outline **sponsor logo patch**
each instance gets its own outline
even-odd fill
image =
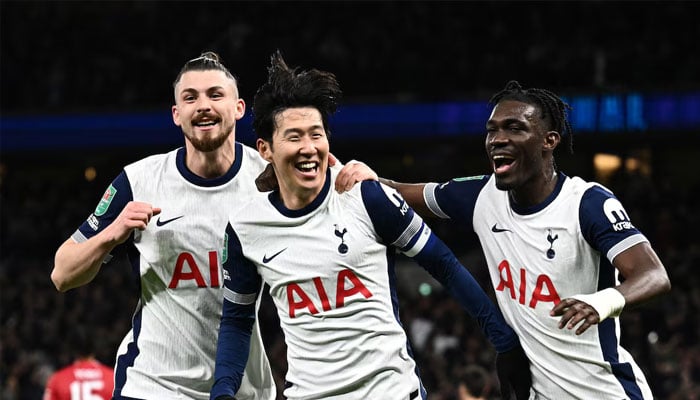
[[[604,213],[610,222],[613,228],[616,232],[619,231],[631,229],[635,229],[631,222],[629,217],[621,203],[616,199],[612,198],[608,198],[603,205],[603,209]]]
[[[94,214],[92,214],[88,217],[87,221],[88,225],[94,230],[97,231],[99,227],[99,220],[96,218]]]
[[[228,235],[226,232],[224,236],[224,241],[222,253],[222,264],[226,262],[228,258],[228,250],[227,246],[228,242]]]
[[[452,179],[456,182],[459,182],[473,180],[480,180],[486,177],[484,176],[486,175],[475,175],[477,176],[473,176],[456,178]]]
[[[100,216],[104,214],[108,209],[113,199],[117,192],[116,188],[114,188],[111,183],[103,195],[94,212],[94,216]]]

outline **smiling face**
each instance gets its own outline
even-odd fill
[[[275,115],[275,126],[271,143],[261,139],[257,140],[258,149],[262,157],[272,163],[279,183],[280,193],[285,206],[291,209],[299,209],[311,203],[321,191],[325,182],[328,164],[329,144],[320,113],[316,108],[311,107],[287,108]]]
[[[196,149],[203,152],[209,152],[220,148],[234,131],[236,121],[243,117],[245,109],[245,104],[242,99],[239,99],[235,81],[219,70],[193,70],[183,74],[175,88],[175,104],[172,108],[173,123],[181,127],[187,141]]]
[[[501,190],[509,190],[532,194],[532,191],[545,190],[544,185],[548,185],[554,172],[552,153],[561,138],[557,132],[548,130],[547,121],[542,119],[540,109],[533,105],[513,100],[503,100],[495,106],[486,126],[487,132],[485,145],[487,154],[491,160],[497,188]]]

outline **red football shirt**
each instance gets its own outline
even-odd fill
[[[56,372],[49,378],[44,393],[43,400],[110,400],[114,387],[114,375],[113,368],[108,367],[93,359],[79,360],[68,366]]]

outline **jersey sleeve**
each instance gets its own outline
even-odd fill
[[[579,219],[582,234],[588,243],[606,257],[611,263],[618,254],[638,243],[647,241],[646,237],[633,225],[625,209],[618,199],[610,192],[598,185],[588,188],[582,197],[579,209]]]
[[[424,222],[407,204],[397,192],[375,181],[363,181],[362,186],[362,194],[366,209],[378,234],[386,244],[394,246],[416,261],[444,286],[448,291],[476,321],[498,352],[504,352],[512,349],[519,343],[515,333],[506,323],[500,311],[486,294],[466,268],[464,268],[447,246],[436,236]]]
[[[112,182],[108,187],[102,196],[95,209],[71,236],[75,242],[81,243],[86,241],[100,232],[112,223],[118,216],[125,207],[128,202],[133,200],[133,194],[129,180],[125,172],[123,170]],[[104,261],[106,263],[113,257],[109,254]]]
[[[233,396],[239,389],[249,354],[250,338],[255,318],[255,303],[261,287],[262,280],[254,264],[243,255],[241,242],[233,228],[228,223],[224,241],[223,273],[224,277],[223,299],[223,308],[219,332],[215,368],[215,382],[211,391],[210,398],[215,400],[218,396],[227,395]]]
[[[478,195],[488,181],[489,176],[485,175],[460,178],[456,178],[441,184],[435,183],[428,183],[424,188],[423,194],[426,205],[434,214],[441,218],[452,219],[471,227],[472,225],[474,209]]]

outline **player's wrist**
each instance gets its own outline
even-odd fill
[[[609,317],[613,317],[614,318],[619,316],[626,303],[624,296],[619,291],[614,288],[607,288],[595,293],[589,294],[583,294],[572,296],[572,298],[579,300],[588,304],[598,312],[600,322]]]

